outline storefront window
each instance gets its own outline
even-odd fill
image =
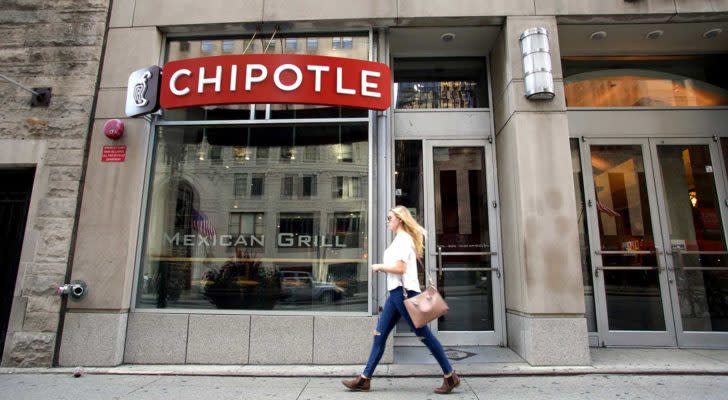
[[[271,34],[258,34],[254,40],[250,37],[229,37],[210,39],[173,39],[168,42],[167,61],[172,61],[193,58],[237,54],[300,54],[338,57],[369,60],[369,37],[365,33],[345,37],[335,36],[301,36],[289,37],[277,35],[271,42]],[[185,108],[185,109],[164,110],[164,118],[170,120],[196,120],[287,119],[330,118],[367,118],[368,110],[343,107],[291,104],[252,105],[247,104],[227,105]],[[319,42],[323,43],[330,42],[331,46],[318,46]]]
[[[342,123],[336,124],[240,127],[192,126],[158,126],[156,131],[139,286],[136,302],[138,308],[229,309],[253,310],[363,312],[368,311],[368,176],[369,160],[368,123]],[[349,162],[342,163],[341,148],[346,148]]]
[[[404,58],[394,60],[395,103],[397,109],[427,109],[450,108],[488,108],[487,81],[485,59],[467,58]]]
[[[590,57],[566,57],[562,59],[567,107],[697,107],[728,106],[728,79],[724,72],[728,55],[666,56]]]

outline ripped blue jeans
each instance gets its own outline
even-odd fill
[[[436,359],[445,375],[451,373],[453,369],[447,357],[441,344],[433,334],[427,325],[421,328],[415,328],[411,319],[404,305],[404,296],[402,288],[398,287],[389,291],[389,295],[382,311],[380,314],[369,359],[363,373],[364,376],[371,378],[384,352],[387,339],[389,335],[396,325],[400,318],[404,318],[410,328],[415,334],[427,347]],[[419,292],[408,290],[407,292],[409,297],[416,296]]]

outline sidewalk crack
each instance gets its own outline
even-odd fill
[[[142,385],[141,386],[122,396],[123,397],[129,396],[130,395],[152,384],[157,382],[162,379],[163,376],[160,376],[158,377],[152,381]]]
[[[463,378],[462,379],[471,391],[477,400],[479,400],[477,393],[469,383],[467,379]]]
[[[301,390],[296,398],[296,400],[298,400],[301,396],[303,392],[304,392],[308,385],[311,381],[311,379],[309,378],[304,386]]]

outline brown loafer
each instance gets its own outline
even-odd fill
[[[434,392],[438,394],[447,394],[451,392],[454,388],[460,385],[461,381],[458,375],[453,371],[450,377],[443,378],[443,383],[441,387],[434,389]]]
[[[365,378],[360,375],[351,379],[342,380],[342,384],[351,390],[356,391],[369,391],[370,389],[371,379]]]

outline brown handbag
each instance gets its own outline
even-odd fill
[[[431,321],[447,313],[449,309],[447,304],[438,291],[431,282],[423,292],[416,296],[409,298],[403,282],[402,288],[405,296],[404,304],[413,323],[416,328],[422,328]]]

